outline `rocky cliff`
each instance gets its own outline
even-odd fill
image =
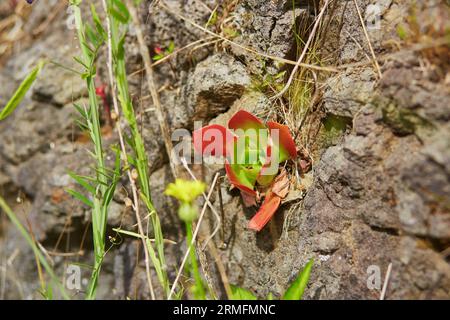
[[[251,290],[260,297],[280,296],[306,262],[313,256],[315,263],[306,295],[307,299],[379,299],[381,286],[371,278],[371,270],[379,270],[380,281],[384,281],[388,265],[392,264],[386,299],[450,298],[450,90],[448,32],[450,25],[450,9],[447,1],[366,0],[330,2],[322,23],[320,40],[308,54],[310,63],[324,68],[302,67],[301,77],[314,83],[305,103],[296,101],[294,88],[281,100],[270,99],[288,77],[302,47],[300,39],[307,40],[314,19],[323,5],[323,1],[257,0],[226,1],[166,0],[158,7],[143,0],[140,10],[149,49],[166,48],[173,42],[178,53],[154,68],[161,98],[171,129],[183,128],[193,130],[195,121],[225,123],[235,111],[243,108],[263,117],[288,124],[293,132],[301,128],[297,146],[307,154],[307,166],[300,171],[296,188],[268,227],[258,233],[245,228],[255,209],[244,209],[238,193],[224,179],[221,188],[224,215],[223,228],[213,239],[215,250],[209,245],[199,254],[206,275],[219,294],[224,297],[220,267],[224,268],[229,282]],[[62,275],[69,264],[92,262],[92,247],[89,229],[89,210],[67,194],[64,189],[75,185],[66,172],[70,170],[83,174],[89,171],[88,140],[75,124],[73,103],[86,101],[86,90],[79,76],[57,66],[49,64],[24,102],[8,121],[0,123],[0,192],[21,217],[28,222]],[[24,20],[26,33],[44,27],[40,34],[15,45],[14,50],[0,70],[0,105],[4,104],[20,81],[39,58],[46,57],[66,66],[74,67],[72,57],[78,54],[77,42],[70,24],[70,13],[64,6],[49,22],[48,7],[57,7],[56,1],[40,0]],[[126,41],[129,79],[149,157],[153,198],[162,220],[165,236],[176,241],[183,239],[174,204],[162,193],[166,185],[173,181],[156,117],[146,85],[136,39],[131,31]],[[0,214],[0,298],[36,298],[39,286],[34,255],[4,216]],[[123,238],[111,247],[106,259],[98,298],[147,298],[142,253],[137,240]],[[125,178],[114,198],[109,215],[110,236],[114,237],[113,226],[131,227],[135,222],[123,202],[129,188]],[[174,277],[185,247],[180,241],[167,247],[170,273]],[[118,141],[115,132],[108,125],[108,115],[104,112],[104,137],[109,144]],[[208,222],[203,228],[200,243],[204,245],[215,224],[212,213],[208,213]],[[219,167],[206,165],[201,172],[204,180],[210,182]],[[97,82],[107,83],[106,69],[100,65],[107,52],[101,52]],[[219,197],[214,195],[213,204],[219,210]],[[295,110],[296,104],[308,107],[307,111]],[[205,24],[210,31],[222,36],[216,37],[205,31]],[[83,297],[74,291],[74,298]]]

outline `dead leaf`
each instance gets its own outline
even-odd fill
[[[304,173],[308,172],[311,168],[311,162],[303,159],[302,159],[299,161],[299,165],[302,173]]]
[[[272,185],[271,190],[274,194],[281,198],[285,198],[289,192],[290,187],[290,183],[288,177],[287,178],[287,173],[285,169],[282,169],[280,174],[276,177]]]

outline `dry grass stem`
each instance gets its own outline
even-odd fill
[[[364,32],[366,38],[373,58],[373,62],[375,66],[378,73],[380,80],[382,77],[381,69],[380,67],[376,56],[372,45],[370,39],[365,25],[364,20],[361,14],[360,9],[356,1],[357,0],[353,0]]]
[[[144,38],[139,18],[134,5],[131,0],[126,1],[130,14],[134,24],[140,52],[143,60],[146,73],[146,78],[149,91],[150,91],[155,109],[156,116],[159,123],[167,154],[169,159],[171,170],[174,177],[178,177],[177,168],[173,160],[172,154],[173,146],[167,120],[164,111],[160,102],[159,95],[157,91],[157,87],[154,80],[152,64],[150,58],[150,54]]]
[[[274,96],[270,99],[275,100],[282,97],[286,93],[290,86],[299,68],[300,68],[305,57],[308,52],[310,44],[312,43],[318,29],[321,23],[323,15],[328,7],[330,0],[326,0],[324,5],[316,19],[315,23],[301,54],[293,69],[287,82],[281,91],[280,91]]]

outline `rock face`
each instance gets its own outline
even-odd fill
[[[375,28],[368,28],[369,38],[381,68],[382,79],[378,75],[353,1],[340,1],[327,13],[329,34],[320,51],[328,54],[325,64],[337,66],[339,72],[323,75],[321,110],[316,110],[323,123],[330,119],[342,119],[345,128],[315,155],[312,171],[300,178],[303,191],[293,192],[291,201],[283,205],[266,228],[257,234],[245,228],[257,208],[243,208],[239,194],[225,180],[220,183],[224,212],[223,230],[211,241],[222,250],[206,250],[198,254],[209,279],[221,298],[225,296],[216,260],[222,263],[230,282],[252,291],[263,299],[270,293],[279,297],[311,257],[315,261],[305,299],[378,299],[388,266],[393,263],[386,299],[450,298],[449,246],[450,242],[450,105],[448,47],[429,44],[428,39],[440,40],[449,26],[450,8],[442,1],[412,2],[404,0],[380,1],[357,0],[360,11],[365,14],[370,3],[380,9]],[[0,191],[23,220],[27,217],[37,239],[47,248],[57,271],[62,274],[74,263],[92,264],[92,240],[89,231],[90,211],[63,190],[76,187],[67,170],[89,175],[91,160],[86,152],[91,146],[86,136],[76,128],[73,102],[84,103],[86,94],[83,81],[66,70],[50,65],[13,116],[0,124]],[[233,39],[236,44],[214,43],[186,52],[181,51],[168,61],[155,67],[161,98],[171,129],[193,129],[194,120],[225,125],[235,111],[245,109],[266,119],[276,117],[276,105],[264,93],[255,91],[253,79],[262,74],[278,74],[281,65],[242,49],[242,45],[269,55],[296,60],[295,34],[305,37],[305,23],[313,21],[315,1],[266,1],[244,0],[219,7],[217,21],[208,27]],[[175,204],[163,194],[166,185],[173,180],[151,101],[139,71],[142,67],[133,34],[126,39],[130,84],[149,157],[153,200],[163,225],[164,236],[178,243],[166,245],[169,276],[174,278],[185,248],[182,227],[177,216]],[[149,48],[167,47],[172,40],[179,49],[206,35],[175,12],[202,26],[209,20],[216,3],[212,1],[189,1],[184,5],[177,1],[165,1],[170,10],[152,8],[146,32]],[[104,263],[98,298],[148,298],[143,259],[139,241],[124,238],[113,243]],[[33,254],[18,232],[0,214],[0,267],[7,271],[0,298],[37,298],[39,285]],[[32,65],[28,60],[38,61],[44,48],[48,56],[72,68],[71,56],[77,55],[76,45],[61,45],[74,35],[70,29],[56,27],[66,24],[67,18],[62,12],[51,25],[52,30],[11,58],[0,71],[0,102],[4,103]],[[108,236],[119,238],[111,229],[120,225],[133,230],[134,214],[123,204],[130,188],[124,178],[115,194],[108,221]],[[209,211],[199,241],[204,246],[217,221]],[[221,167],[216,165],[205,165],[201,175],[208,183]],[[116,133],[105,125],[105,149],[117,141]],[[45,16],[44,3],[37,2],[34,21],[42,21]],[[149,1],[143,1],[141,13],[147,19]],[[220,213],[219,199],[215,192],[211,202]],[[99,66],[98,81],[105,82],[106,72]],[[74,298],[83,298],[82,292],[74,291]],[[82,269],[83,276],[88,277],[90,271]]]
[[[241,97],[245,90],[250,84],[250,78],[243,64],[228,55],[223,55],[219,54],[213,56],[198,64],[183,89],[186,97],[186,107],[193,110],[193,120],[199,120],[208,121],[215,116],[228,110],[234,101]]]
[[[305,251],[308,247],[323,260],[313,277],[309,298],[339,299],[344,298],[377,298],[380,291],[368,289],[369,266],[378,266],[384,275],[390,262],[393,266],[387,293],[387,298],[448,298],[450,294],[450,271],[448,260],[440,253],[449,245],[448,222],[450,215],[448,204],[449,173],[444,163],[448,150],[448,89],[443,89],[445,79],[434,73],[435,80],[431,80],[432,75],[418,71],[418,62],[424,53],[414,53],[406,52],[382,65],[383,78],[378,82],[372,68],[348,69],[344,75],[328,79],[329,88],[325,93],[325,110],[329,113],[353,118],[353,130],[341,143],[326,150],[314,171],[315,181],[304,201],[300,227],[300,245]],[[398,15],[411,9],[407,1],[390,1],[380,26],[385,33],[398,27]],[[428,30],[441,28],[442,18],[433,8],[431,4],[422,4],[416,9],[424,18],[422,27]],[[345,14],[341,43],[349,34],[365,43],[362,33],[346,32],[351,26],[355,26],[357,18],[354,14]],[[311,239],[321,238],[333,234],[334,251],[319,249],[310,244]],[[352,60],[347,55],[339,57],[342,63],[360,61],[361,50],[354,50]],[[383,47],[374,35],[375,53]],[[442,6],[444,16],[448,15],[448,7],[436,1],[435,6]]]

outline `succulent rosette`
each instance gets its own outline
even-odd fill
[[[224,157],[225,171],[232,185],[240,190],[245,206],[251,206],[256,205],[259,190],[265,190],[265,199],[259,210],[249,223],[249,228],[258,231],[262,229],[274,214],[281,203],[282,198],[288,193],[284,191],[277,192],[273,187],[278,175],[279,164],[289,159],[294,159],[298,156],[295,143],[287,126],[269,120],[265,125],[260,119],[246,111],[242,110],[234,114],[228,123],[228,128],[215,124],[206,126],[193,132],[194,150],[205,156]]]

